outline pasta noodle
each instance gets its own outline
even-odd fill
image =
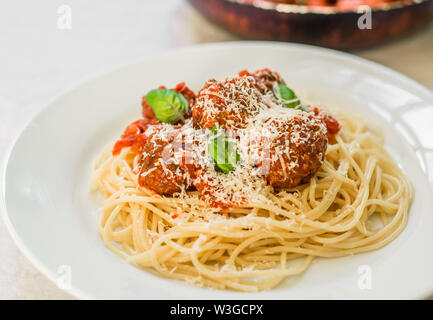
[[[251,292],[273,288],[286,278],[304,272],[315,257],[332,258],[376,250],[386,245],[400,234],[406,225],[413,192],[411,184],[384,149],[381,135],[370,130],[363,119],[353,115],[336,114],[342,128],[335,138],[335,143],[328,145],[324,162],[310,182],[285,191],[264,190],[267,201],[252,202],[221,212],[216,212],[204,204],[195,190],[182,197],[166,197],[158,195],[138,185],[136,168],[138,156],[125,147],[117,157],[111,154],[112,144],[96,160],[90,183],[91,188],[103,196],[102,214],[99,223],[100,235],[108,248],[129,262],[141,268],[153,268],[166,277],[189,282],[202,286]]]

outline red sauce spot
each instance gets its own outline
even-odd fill
[[[157,118],[156,117],[154,113],[153,110],[149,104],[148,104],[146,100],[146,96],[143,96],[142,99],[142,113],[143,117],[151,119]]]
[[[242,70],[237,74],[241,77],[245,76],[249,76],[252,74],[247,71],[249,70]]]
[[[329,5],[326,0],[307,0],[307,6],[329,6]]]
[[[316,107],[314,107],[313,110],[315,116],[319,117],[326,126],[327,130],[327,135],[328,139],[331,139],[336,134],[340,131],[341,127],[338,121],[331,115]]]
[[[132,152],[139,154],[143,152],[143,149],[147,141],[147,138],[144,133],[149,125],[153,125],[159,123],[158,119],[152,118],[144,118],[135,121],[128,125],[121,137],[115,144],[113,148],[112,153],[114,156],[119,154],[123,148],[131,147]]]

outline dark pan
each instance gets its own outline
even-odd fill
[[[433,0],[418,0],[408,4],[397,2],[388,4],[372,9],[372,29],[360,29],[357,24],[362,13],[352,11],[348,12],[339,12],[331,7],[311,7],[276,3],[267,1],[256,1],[252,3],[246,3],[239,0],[189,0],[194,7],[211,20],[230,31],[247,39],[287,41],[311,44],[344,50],[365,48],[381,44],[409,35],[427,25],[433,18]]]

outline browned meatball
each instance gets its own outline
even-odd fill
[[[326,128],[324,124],[312,114],[305,112],[299,111],[291,118],[283,121],[270,119],[268,127],[263,130],[268,130],[268,134],[264,133],[261,139],[261,156],[263,160],[258,164],[265,176],[268,183],[275,188],[292,188],[302,183],[306,183],[316,172],[323,162],[327,146]]]
[[[188,184],[186,182],[185,172],[182,168],[183,155],[182,143],[178,142],[180,133],[176,130],[169,130],[168,133],[163,133],[163,125],[152,127],[153,132],[149,137],[144,149],[138,181],[140,186],[145,187],[161,195],[172,195],[181,191],[183,186]]]
[[[280,82],[284,82],[278,73],[270,70],[271,69],[266,68],[255,71],[253,74],[249,74],[256,80],[256,85],[259,90],[264,94],[269,91],[272,91],[273,89],[274,84],[278,84]],[[248,71],[242,71],[238,74],[243,74],[248,73],[249,75]]]
[[[227,130],[235,130],[245,128],[249,120],[258,113],[261,108],[267,108],[264,102],[262,93],[258,90],[255,79],[251,76],[247,75],[241,75],[236,77],[226,79],[222,81],[218,81],[214,79],[208,80],[204,86],[199,92],[195,103],[192,109],[192,114],[194,121],[194,127],[199,128],[210,129],[216,125]]]

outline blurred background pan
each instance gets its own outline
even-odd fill
[[[192,5],[205,16],[224,28],[246,39],[286,41],[304,43],[345,50],[366,48],[385,43],[411,34],[427,25],[433,18],[433,0],[397,1],[387,0],[257,0],[189,0]],[[358,21],[363,13],[358,12],[359,4],[368,3],[371,8],[371,29],[359,29]],[[305,5],[292,4],[296,1]],[[325,1],[329,1],[325,6]]]

